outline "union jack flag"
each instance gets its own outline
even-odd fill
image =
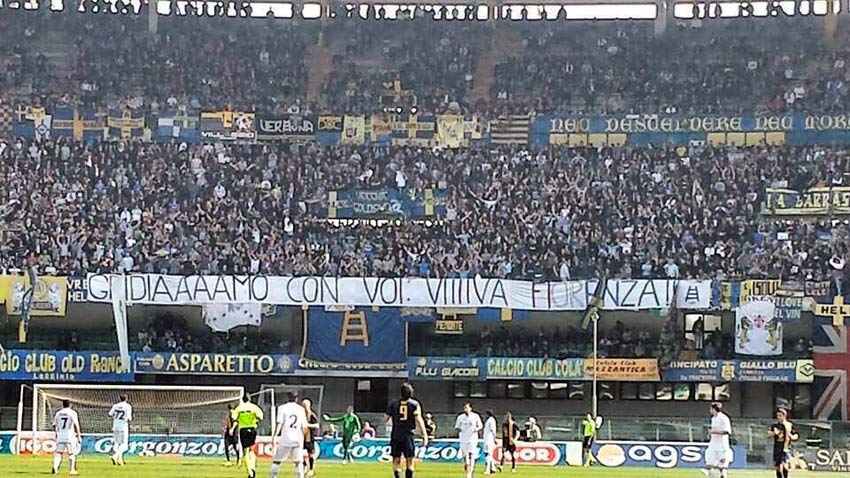
[[[850,396],[848,396],[848,375],[850,375],[850,334],[848,334],[848,326],[833,326],[831,318],[823,318],[817,317],[813,336],[815,373],[814,392],[818,399],[814,406],[813,413],[814,418],[818,420],[847,420],[850,415]]]

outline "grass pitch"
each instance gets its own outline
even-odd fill
[[[128,458],[126,467],[112,467],[108,457],[83,457],[78,460],[79,478],[246,478],[246,474],[242,469],[222,466],[223,461],[206,458],[175,458],[165,457],[143,458]],[[540,478],[703,478],[698,469],[612,468],[595,467],[583,468],[526,466],[519,468],[515,475],[506,471],[495,477]],[[392,478],[391,465],[387,463],[361,462],[343,466],[337,462],[325,460],[316,463],[316,478]],[[7,478],[49,476],[53,458],[21,456],[0,455],[0,476]],[[464,478],[460,464],[427,463],[417,465],[416,478]],[[758,470],[730,470],[730,478],[773,478],[773,470],[762,469]],[[791,474],[795,478],[827,478],[835,474],[795,471]],[[268,478],[271,461],[259,460],[257,478]],[[281,469],[280,478],[290,478],[295,476],[291,467],[284,465]],[[64,460],[58,477],[68,477],[67,460]],[[484,477],[482,464],[476,467],[476,478]]]

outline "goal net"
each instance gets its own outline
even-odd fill
[[[117,403],[121,394],[126,394],[133,409],[133,419],[130,425],[131,433],[159,434],[220,434],[227,411],[227,404],[237,405],[244,393],[243,387],[168,386],[108,385],[36,384],[33,388],[33,435],[37,436],[39,432],[51,431],[53,415],[61,408],[63,399],[70,400],[72,408],[78,412],[82,433],[112,433],[112,419],[107,415],[113,404]]]
[[[272,416],[270,422],[273,432],[277,406],[284,404],[287,400],[287,393],[291,391],[296,391],[303,400],[305,398],[310,400],[312,404],[312,410],[321,418],[324,387],[323,385],[299,385],[277,384],[262,384],[260,391],[256,395],[257,397],[255,401],[261,408]]]

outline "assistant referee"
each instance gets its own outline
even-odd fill
[[[591,413],[588,413],[581,423],[582,435],[583,467],[590,466],[594,460],[592,452],[592,446],[596,432],[596,422]]]
[[[253,447],[256,442],[257,434],[257,430],[259,423],[264,417],[262,409],[253,403],[248,395],[242,397],[242,402],[234,411],[236,418],[236,423],[234,427],[238,426],[240,443],[243,450],[243,461],[247,469],[248,474],[248,478],[256,478],[256,464],[257,458],[254,452]]]

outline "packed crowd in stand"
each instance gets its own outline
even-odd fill
[[[673,27],[666,35],[656,37],[652,29],[640,24],[597,24],[579,28],[565,28],[557,23],[529,24],[522,29],[523,54],[513,56],[498,66],[491,93],[495,103],[522,112],[532,105],[539,111],[564,114],[589,113],[663,113],[728,114],[807,111],[820,113],[847,110],[850,72],[846,51],[825,46],[821,24],[800,22],[798,18],[773,22],[755,22],[744,29],[734,22],[697,28],[690,24]],[[564,48],[567,44],[581,47]]]
[[[252,327],[244,327],[225,332],[216,332],[205,327],[191,327],[181,318],[173,315],[152,313],[150,319],[146,319],[144,324],[132,324],[129,335],[130,349],[139,352],[210,353],[249,354],[288,354],[296,352],[293,343],[298,341],[288,336],[274,336]],[[27,342],[19,342],[17,318],[13,320],[0,321],[0,343],[8,348],[25,349],[41,349],[71,351],[116,350],[118,345],[114,327],[93,330],[78,331],[71,328],[58,329],[51,324],[40,323],[30,326]]]
[[[491,325],[459,335],[435,335],[433,324],[412,324],[408,335],[410,356],[533,357],[562,359],[593,356],[591,330],[584,331],[575,326],[565,327],[544,327],[520,324],[495,326]],[[300,338],[264,333],[253,327],[238,328],[226,333],[189,327],[181,318],[167,315],[156,315],[141,328],[133,328],[131,335],[131,350],[143,352],[261,354],[295,354],[300,348]],[[662,366],[675,359],[736,359],[733,335],[717,331],[699,338],[684,332],[679,321],[671,317],[660,327],[645,328],[616,319],[612,327],[605,327],[599,334],[598,355],[602,358],[658,358]],[[97,334],[82,333],[72,330],[59,331],[41,328],[34,332],[35,342],[19,344],[20,348],[44,347],[68,351],[114,349],[117,345],[113,330]],[[812,344],[810,338],[799,337],[785,339],[782,354],[774,358],[812,358]],[[0,329],[0,336],[5,344],[14,344],[17,330],[12,324],[4,324]]]
[[[441,113],[447,112],[484,113],[479,109],[475,109],[470,98],[476,57],[484,46],[477,42],[485,37],[490,28],[480,23],[437,22],[422,18],[404,23],[404,28],[391,29],[388,35],[386,23],[337,21],[328,30],[326,43],[330,45],[338,44],[339,53],[334,55],[334,72],[324,87],[326,111],[330,113],[370,114],[382,106],[393,106],[381,103],[381,96],[396,79],[404,89],[417,95],[416,105],[422,112]]]
[[[765,187],[844,184],[849,161],[843,150],[830,148],[730,148],[678,151],[664,146],[597,149],[486,147],[449,150],[274,144],[251,146],[119,143],[86,145],[66,140],[35,142],[6,137],[0,148],[4,226],[1,267],[14,270],[29,261],[48,273],[123,272],[304,274],[453,277],[489,276],[534,279],[570,279],[590,277],[781,277],[802,279],[844,275],[828,262],[843,264],[847,225],[825,221],[777,224],[759,216]],[[775,102],[784,88],[803,89],[791,109],[840,110],[845,100],[845,63],[840,51],[818,56],[806,54],[825,40],[813,23],[760,22],[756,28],[769,37],[800,38],[800,42],[740,42],[732,26],[676,27],[659,39],[644,25],[580,24],[568,29],[553,25],[518,27],[506,34],[485,24],[454,25],[423,19],[390,25],[341,20],[323,28],[318,22],[237,22],[164,18],[157,36],[148,35],[144,18],[96,17],[75,14],[15,13],[1,18],[8,38],[31,38],[5,54],[0,97],[49,105],[68,104],[192,110],[223,108],[304,110],[305,50],[319,41],[337,54],[337,71],[327,83],[328,105],[342,105],[344,111],[367,112],[378,108],[385,81],[399,78],[421,98],[423,111],[469,110],[475,58],[513,34],[529,54],[499,59],[488,110],[561,110],[573,101],[554,92],[622,101],[636,97],[653,103],[626,103],[604,111],[751,111],[790,108]],[[366,226],[336,227],[322,218],[328,192],[345,188],[442,188],[447,194],[446,214],[438,224],[408,223],[376,229]],[[50,68],[43,51],[59,39],[74,39],[63,67]],[[702,54],[682,50],[678,37],[701,38]],[[589,47],[561,49],[573,34]],[[726,79],[697,85],[686,82],[717,74]],[[385,56],[391,69],[369,64],[369,58]]]
[[[407,147],[379,149],[309,145],[189,146],[182,144],[104,143],[91,146],[65,140],[30,142],[18,139],[3,142],[0,167],[3,231],[0,262],[6,270],[20,269],[27,261],[46,273],[84,275],[87,271],[114,272],[376,276],[467,277],[477,276],[561,280],[593,277],[686,278],[766,278],[819,279],[842,276],[848,225],[830,221],[799,222],[771,221],[761,215],[764,190],[770,185],[802,188],[818,184],[844,184],[850,165],[843,150],[828,148],[708,148],[681,156],[669,148],[565,149],[530,151],[520,147],[431,151]],[[337,226],[323,217],[328,192],[349,187],[401,187],[438,188],[447,191],[446,215],[437,224],[410,221],[378,228],[369,225]]]
[[[224,333],[201,329],[193,334],[181,318],[168,315],[160,315],[151,320],[147,328],[136,330],[134,349],[144,352],[211,353],[247,354],[268,353],[274,353],[283,354],[292,353],[291,341],[286,337],[276,339],[249,327]]]
[[[258,22],[249,23],[210,19],[199,21],[172,18],[162,22],[158,36],[147,34],[147,17],[78,15],[73,12],[57,13],[11,12],[0,19],[1,35],[13,48],[0,52],[0,64],[6,67],[0,78],[0,98],[16,99],[51,108],[58,106],[74,106],[82,108],[126,107],[154,112],[162,110],[238,109],[274,113],[300,104],[304,97],[306,72],[303,52],[318,34],[318,25],[298,25],[286,22],[269,25]]]
[[[277,143],[246,145],[123,142],[89,143],[65,139],[37,140],[0,136],[0,269],[14,273],[31,264],[44,274],[84,275],[88,272],[451,277],[498,277],[535,280],[567,280],[596,277],[834,280],[842,291],[849,224],[830,218],[800,221],[774,221],[761,211],[766,188],[849,185],[850,158],[842,148],[667,146],[596,148],[476,146],[454,150],[394,146],[386,148]],[[146,17],[15,12],[0,19],[0,104],[132,108],[147,111],[237,109],[269,113],[296,112],[369,114],[388,107],[381,99],[396,82],[416,96],[420,112],[476,114],[488,119],[503,113],[549,114],[847,112],[850,65],[845,50],[826,47],[820,22],[769,20],[744,30],[735,25],[671,25],[667,35],[654,37],[651,25],[628,26],[621,23],[509,25],[438,23],[425,19],[394,23],[341,20],[324,22],[161,19],[157,36],[148,34]],[[379,227],[363,223],[342,225],[327,220],[328,193],[346,188],[435,189],[446,191],[446,213],[435,221],[404,221]],[[576,330],[506,334],[506,329],[488,329],[471,339],[488,355],[497,344],[508,354],[559,357],[587,354],[585,334]],[[677,330],[665,329],[659,336],[622,327],[602,336],[602,355],[675,357],[690,346]],[[230,339],[190,337],[180,325],[158,322],[137,335],[139,350],[259,352]],[[307,99],[310,54],[320,48],[332,55],[332,68],[314,103]],[[731,337],[716,333],[697,353],[704,358],[725,358],[732,355]],[[480,66],[481,57],[495,63],[492,84],[474,99]],[[790,354],[806,357],[812,347],[804,341],[785,345]],[[61,337],[60,348],[78,348],[77,337]]]
[[[157,110],[184,108],[190,110],[226,108],[256,111],[302,111],[369,114],[387,107],[381,100],[387,84],[399,79],[404,89],[417,96],[419,111],[431,113],[460,112],[488,117],[501,113],[672,113],[721,114],[785,111],[842,112],[846,110],[850,71],[843,33],[827,34],[820,19],[776,19],[758,22],[743,30],[736,22],[671,23],[663,36],[655,36],[651,23],[581,22],[488,23],[484,22],[436,22],[421,14],[413,20],[392,22],[359,21],[341,17],[321,23],[301,20],[240,22],[227,19],[160,18],[156,35],[149,34],[146,16],[85,15],[72,12],[42,12],[9,11],[0,21],[0,35],[10,47],[0,53],[0,97],[9,96],[44,105],[119,106]],[[310,62],[323,52],[331,57],[332,68],[319,89],[323,96],[307,101]],[[475,76],[486,73],[490,64],[496,65],[492,81]]]
[[[477,333],[468,333],[461,336],[433,336],[426,342],[429,355],[449,355],[489,357],[491,356],[565,358],[590,356],[592,352],[592,342],[591,331],[583,331],[575,327],[547,329],[540,327],[535,330],[529,327],[491,327],[487,326]],[[600,335],[599,357],[651,357],[660,352],[660,337],[652,336],[648,330],[636,331],[627,327],[623,323],[618,321],[614,330]]]
[[[487,326],[479,332],[455,336],[450,335],[419,337],[412,344],[414,354],[444,356],[473,356],[482,357],[503,356],[557,358],[591,357],[593,340],[590,330],[584,331],[576,327],[560,328],[504,327],[493,327]],[[686,335],[676,319],[670,318],[664,324],[660,331],[626,325],[624,321],[616,320],[614,326],[599,333],[598,356],[602,358],[658,358],[662,366],[678,358],[701,359],[735,359],[734,339],[731,334],[719,332],[711,334],[697,343],[690,335]],[[812,358],[812,346],[809,338],[786,339],[781,357],[788,358]]]

